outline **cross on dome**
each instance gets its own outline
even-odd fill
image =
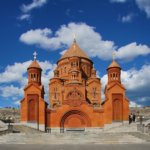
[[[37,52],[36,51],[33,53],[34,59],[35,61],[37,57]]]
[[[115,60],[116,52],[114,50],[112,54],[112,59]]]
[[[76,34],[74,32],[73,37],[75,43],[76,41]]]

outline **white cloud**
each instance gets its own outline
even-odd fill
[[[108,81],[108,78],[106,73],[104,76],[103,74],[103,77],[101,79],[101,94],[102,100],[105,100],[104,90],[106,85]]]
[[[20,105],[20,100],[16,101],[13,103],[18,106]]]
[[[9,65],[6,67],[4,72],[0,73],[0,77],[1,81],[0,79],[0,84],[2,83],[6,83],[19,82],[19,84],[24,85],[24,84],[26,81],[25,77],[24,79],[24,75],[26,72],[26,70],[29,65],[31,62],[32,61],[25,61],[27,62],[19,63],[14,63],[14,65]]]
[[[47,28],[41,29],[36,29],[34,30],[32,29],[24,33],[20,36],[20,41],[26,44],[31,45],[37,45],[41,47],[42,48],[49,50],[65,49],[69,47],[70,47],[71,44],[73,40],[73,34],[77,34],[77,42],[82,49],[91,57],[97,57],[104,60],[112,59],[112,55],[113,51],[116,51],[117,57],[118,59],[122,59],[131,60],[140,55],[144,56],[150,53],[150,49],[147,45],[143,45],[135,43],[131,43],[122,47],[120,47],[117,51],[117,45],[116,47],[113,41],[103,40],[101,34],[95,31],[95,28],[84,23],[73,23],[73,22],[66,25],[62,25],[54,34],[51,29]]]
[[[45,4],[46,4],[47,0],[33,0],[32,3],[25,5],[27,4],[23,4],[21,7],[22,12],[26,13],[31,11],[32,10],[36,8],[40,8],[41,7]]]
[[[19,16],[18,19],[21,20],[29,20],[31,16],[30,14],[23,14]]]
[[[104,41],[99,33],[95,32],[94,27],[88,26],[87,24],[83,23],[70,23],[67,25],[62,25],[54,34],[54,36],[52,36],[52,30],[47,28],[43,29],[30,30],[20,36],[20,41],[21,41],[27,44],[32,45],[34,44],[39,46],[45,49],[54,50],[62,48],[68,48],[71,44],[73,40],[73,34],[75,33],[77,36],[77,41],[81,48],[85,50],[89,56],[93,57],[97,57],[96,56],[103,59],[110,59],[111,57],[112,52],[115,48],[114,46],[114,42],[110,41]]]
[[[17,96],[23,96],[23,88],[15,87],[14,85],[11,85],[7,86],[0,86],[0,92],[1,96],[6,98],[9,97],[17,97],[15,96],[19,97]]]
[[[137,5],[139,8],[141,10],[145,12],[148,18],[150,18],[150,0],[135,0]]]
[[[142,105],[138,105],[136,102],[130,101],[129,106],[130,107],[142,107]]]
[[[121,20],[123,23],[131,22],[133,20],[134,16],[131,12],[130,14],[127,15],[122,17]]]
[[[149,54],[150,54],[150,48],[146,45],[139,44],[139,46],[136,42],[132,42],[134,43],[131,43],[120,48],[116,51],[116,58],[124,60],[132,60],[138,56],[145,56]]]
[[[39,45],[41,47],[46,49],[50,48],[55,49],[59,47],[60,43],[59,43],[56,41],[57,39],[56,40],[50,39],[50,37],[52,33],[51,29],[46,28],[42,29],[30,30],[25,33],[23,33],[20,37],[20,41],[21,41],[27,44],[31,45],[36,44],[34,45]]]
[[[115,3],[123,3],[127,1],[128,0],[110,0],[110,2]]]
[[[141,69],[139,70],[134,69],[134,68],[127,71],[122,71],[122,81],[126,88],[130,91],[136,92],[141,91],[146,92],[146,91],[150,89],[150,65],[143,65]],[[143,88],[144,90],[144,91],[143,91]]]

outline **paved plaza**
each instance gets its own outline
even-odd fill
[[[150,143],[150,136],[137,132],[136,124],[133,124],[129,125],[127,124],[123,124],[116,127],[117,126],[115,126],[109,129],[106,129],[100,132],[75,132],[55,133],[45,133],[33,130],[30,129],[32,128],[26,129],[28,128],[23,128],[21,133],[12,133],[1,136],[0,137],[0,144],[52,144],[56,145],[63,144],[71,144],[76,145],[81,144],[79,145],[86,144],[129,144]]]
[[[55,134],[49,134],[45,133],[35,134],[18,133],[16,134],[9,134],[2,136],[0,136],[0,144],[71,144],[69,143],[74,144],[113,144],[132,143],[147,143],[147,141],[145,140],[128,133],[99,133],[95,134],[89,133],[73,133]]]

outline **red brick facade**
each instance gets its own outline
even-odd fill
[[[60,59],[58,60],[56,69],[54,71],[54,77],[50,79],[49,87],[50,101],[50,108],[47,108],[47,104],[44,100],[44,88],[41,83],[41,72],[42,70],[36,60],[34,60],[28,69],[28,85],[24,88],[25,94],[24,98],[21,102],[21,121],[29,124],[32,123],[36,123],[39,129],[45,130],[46,129],[54,130],[56,129],[62,131],[69,129],[80,129],[78,128],[87,129],[91,129],[95,128],[98,129],[104,127],[105,124],[110,124],[114,121],[124,121],[128,120],[129,106],[129,102],[126,97],[125,92],[125,87],[121,84],[120,73],[121,69],[117,62],[113,60],[112,64],[107,68],[108,74],[108,82],[105,89],[105,101],[101,102],[101,84],[100,80],[96,75],[96,71],[91,60],[79,47],[75,40],[72,45]]]

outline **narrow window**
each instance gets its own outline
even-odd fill
[[[54,87],[54,98],[56,101],[57,97],[57,87]]]
[[[96,98],[96,87],[93,87],[93,97]]]

